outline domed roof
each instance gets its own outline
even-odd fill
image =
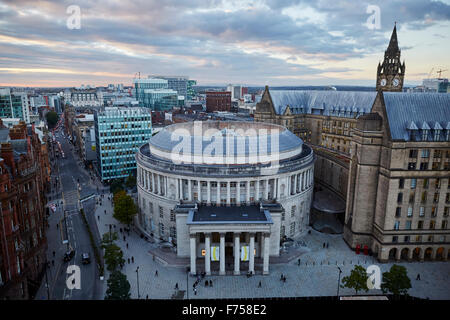
[[[252,164],[278,161],[299,155],[302,151],[303,141],[284,127],[272,124],[257,122],[229,121],[197,121],[175,124],[166,127],[149,139],[149,150],[152,155],[178,163],[209,164]]]

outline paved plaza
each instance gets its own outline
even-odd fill
[[[141,239],[139,234],[131,230],[129,235],[119,232],[119,228],[125,227],[112,217],[113,207],[107,197],[111,194],[105,194],[101,206],[97,206],[96,213],[96,219],[100,235],[109,231],[109,224],[114,224],[119,237],[117,243],[123,250],[126,263],[122,271],[126,275],[131,287],[131,298],[138,298],[136,269],[139,265],[139,288],[140,298],[159,299],[171,299],[176,292],[175,287],[177,282],[180,291],[179,296],[192,299],[231,298],[301,297],[312,296],[333,296],[337,294],[337,286],[339,273],[338,266],[342,271],[341,277],[348,276],[356,263],[365,266],[375,264],[379,266],[382,272],[387,271],[393,263],[380,264],[371,256],[358,255],[347,246],[340,235],[332,235],[324,234],[311,230],[311,234],[306,233],[301,240],[302,244],[297,244],[288,249],[288,253],[283,253],[282,257],[295,251],[300,253],[300,267],[296,256],[288,263],[270,263],[270,275],[258,275],[248,278],[245,274],[238,276],[224,276],[214,275],[205,277],[197,288],[197,294],[194,295],[193,284],[197,278],[191,276],[187,276],[186,269],[189,263],[169,266],[160,259],[154,259],[151,251],[157,250],[158,245]],[[450,262],[401,262],[396,264],[406,266],[412,287],[408,293],[416,297],[434,299],[450,299]],[[344,295],[354,294],[354,290],[341,288],[339,294]],[[205,287],[204,280],[212,280],[214,287]],[[366,294],[381,294],[381,290],[369,290]],[[104,283],[104,291],[106,294],[106,281],[110,274],[106,271]],[[287,277],[286,283],[280,280],[281,273]],[[323,248],[324,241],[329,243],[329,248]],[[134,258],[134,263],[128,263],[128,258]],[[415,280],[418,273],[422,280]]]

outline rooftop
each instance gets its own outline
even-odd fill
[[[234,222],[245,223],[272,223],[272,220],[268,211],[263,209],[256,205],[251,205],[249,206],[233,206],[229,207],[221,206],[217,207],[213,206],[199,206],[198,210],[190,209],[192,210],[190,214],[191,219],[188,218],[188,224],[215,223],[230,223]]]

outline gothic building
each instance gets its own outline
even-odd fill
[[[401,62],[395,26],[383,62],[378,66],[376,92],[324,91],[289,91],[265,89],[260,103],[256,105],[255,120],[283,125],[303,139],[314,151],[317,158],[314,171],[314,185],[319,189],[325,189],[346,203],[343,224],[343,238],[352,249],[367,246],[382,262],[391,259],[401,260],[448,259],[450,255],[450,230],[448,224],[450,208],[450,107],[450,94],[434,93],[408,93],[402,92],[406,64]]]

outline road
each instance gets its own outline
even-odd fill
[[[97,195],[97,186],[85,169],[81,167],[78,157],[73,150],[73,145],[68,142],[67,136],[63,137],[61,134],[57,134],[57,139],[60,143],[66,159],[57,158],[53,170],[55,174],[54,181],[58,180],[57,187],[54,191],[51,202],[58,203],[57,211],[51,214],[49,220],[49,227],[47,232],[48,246],[48,251],[47,255],[50,266],[47,272],[49,294],[47,292],[45,276],[35,299],[47,299],[49,295],[51,300],[88,300],[103,299],[102,295],[104,282],[99,280],[99,272],[95,260],[89,236],[78,209],[83,207],[98,247],[100,239],[95,221],[96,196],[80,203],[80,200],[90,195]],[[67,267],[74,264],[79,266],[81,271],[81,289],[67,289],[66,280],[71,274],[67,274]],[[63,262],[63,256],[70,246],[76,253],[71,262]],[[91,256],[91,263],[86,265],[81,264],[81,255],[86,252]],[[68,243],[62,243],[68,239]]]

